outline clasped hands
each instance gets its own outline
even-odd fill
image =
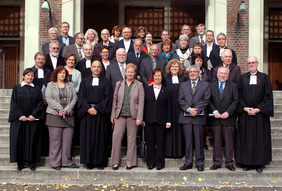
[[[215,118],[227,119],[229,116],[230,115],[226,112],[225,112],[221,114],[218,112],[217,111],[214,115]]]
[[[97,114],[97,110],[93,107],[92,107],[86,111],[91,115],[92,116],[98,115]]]
[[[248,115],[255,115],[260,112],[260,109],[256,108],[246,107],[245,106],[244,111],[248,113]]]
[[[64,120],[65,119],[65,115],[68,113],[67,110],[64,109],[62,110],[58,113],[61,118],[62,116]]]
[[[27,117],[23,115],[22,117],[21,115],[19,119],[22,121],[28,121]],[[29,120],[29,121],[33,121],[36,119],[31,115],[28,116]]]

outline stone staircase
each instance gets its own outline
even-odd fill
[[[119,170],[113,172],[109,161],[109,166],[103,170],[94,169],[88,171],[84,165],[80,165],[80,169],[73,169],[63,168],[59,171],[56,171],[50,168],[48,157],[42,157],[41,162],[37,164],[36,172],[33,172],[26,168],[19,173],[16,169],[16,164],[9,161],[9,125],[8,121],[10,96],[11,96],[11,90],[0,90],[0,179],[33,180],[33,181],[52,180],[57,180],[57,181],[65,179],[70,180],[99,180],[103,182],[117,182],[126,181],[131,183],[148,184],[158,184],[166,182],[177,182],[180,184],[188,184],[188,182],[198,181],[198,178],[205,180],[208,185],[213,184],[208,182],[213,180],[223,182],[238,182],[259,181],[266,182],[270,185],[273,180],[282,180],[282,91],[274,91],[275,115],[276,116],[271,119],[272,129],[273,161],[268,165],[266,167],[262,173],[258,173],[254,170],[244,172],[241,168],[237,167],[235,172],[231,172],[223,166],[221,169],[214,171],[208,170],[212,165],[212,155],[213,149],[209,144],[209,150],[205,150],[206,161],[205,166],[205,171],[199,172],[194,168],[187,171],[180,171],[179,167],[183,165],[185,159],[166,159],[166,165],[164,169],[160,171],[154,170],[148,170],[146,166],[146,160],[141,158],[138,159],[138,165],[140,166],[129,171],[124,169],[125,163],[125,157],[123,156],[121,160],[121,164]],[[76,155],[74,161],[79,165],[79,155]]]

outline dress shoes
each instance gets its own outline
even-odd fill
[[[158,170],[162,170],[164,168],[161,166],[157,166],[156,169]]]
[[[230,166],[226,166],[227,169],[231,171],[235,171],[235,167],[232,165],[228,165]]]
[[[256,167],[256,171],[260,173],[261,172],[263,172],[263,168],[262,167],[258,167],[257,169]]]
[[[187,165],[189,164],[185,164],[178,169],[182,170],[185,170],[192,169],[192,164]]]
[[[96,167],[100,170],[104,170],[105,166],[100,165],[101,166]]]
[[[243,167],[243,171],[249,171],[251,169],[248,167]]]
[[[62,168],[59,166],[55,166],[57,167],[52,167],[52,169],[56,170],[60,170]]]
[[[94,169],[94,165],[92,164],[87,164],[87,170],[90,170]]]
[[[115,165],[111,168],[114,170],[118,170],[119,166],[118,168],[118,165]]]
[[[30,170],[33,171],[35,171],[35,166],[30,166]]]
[[[17,171],[22,171],[20,170],[24,169],[24,165],[21,165],[17,167]]]
[[[214,164],[211,168],[210,166],[210,170],[216,170],[222,167],[220,166],[222,165],[216,165]]]
[[[207,144],[204,144],[204,149],[206,150],[210,149],[209,148]]]
[[[126,170],[130,170],[136,167],[137,166],[126,166]]]
[[[148,170],[152,170],[154,167],[155,166],[148,166]]]
[[[70,168],[79,168],[75,163],[69,166],[67,167]],[[93,166],[93,168],[94,168],[94,167]]]
[[[197,168],[198,171],[204,171],[204,166],[202,165],[198,165]]]

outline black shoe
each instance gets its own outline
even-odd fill
[[[185,164],[178,169],[182,170],[185,170],[192,169],[192,164],[187,165],[189,164]]]
[[[257,169],[256,167],[256,171],[260,173],[261,172],[263,172],[263,168],[262,167],[258,167]]]
[[[163,167],[159,166],[157,166],[156,169],[158,170],[162,170]]]
[[[207,144],[203,144],[205,145],[203,146],[205,150],[208,150],[209,148]]]
[[[33,171],[35,171],[35,166],[30,166],[30,170]]]
[[[90,170],[94,169],[94,165],[92,164],[87,164],[87,170]]]
[[[235,171],[235,167],[232,165],[228,165],[230,166],[226,166],[227,169],[231,171]]]
[[[133,166],[126,166],[126,170],[130,170],[135,167]]]
[[[243,167],[243,171],[249,171],[251,169],[248,167]]]
[[[204,171],[204,166],[202,165],[198,165],[197,168],[198,171]]]
[[[24,165],[21,165],[17,167],[17,171],[22,171],[20,170],[24,169]]]
[[[55,166],[57,167],[52,167],[52,169],[56,170],[60,170],[62,168],[59,166]]]
[[[148,166],[148,170],[152,170],[154,167],[155,166]]]
[[[211,168],[210,166],[210,170],[216,170],[222,167],[220,166],[222,165],[216,165],[214,164]]]
[[[118,170],[119,166],[118,168],[118,165],[115,165],[111,168],[114,170]]]
[[[101,166],[103,165],[96,167],[100,170],[104,170],[105,166]]]
[[[70,168],[79,168],[78,165],[77,167],[75,163],[67,167]],[[93,166],[93,168],[94,168],[94,167]]]

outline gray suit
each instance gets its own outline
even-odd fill
[[[146,86],[148,85],[148,82],[152,74],[153,69],[152,62],[152,58],[150,57],[142,60],[141,63],[140,74],[143,85]],[[164,70],[165,72],[166,62],[163,58],[157,57],[156,60],[156,67],[158,67]]]
[[[131,87],[130,96],[130,111],[131,117],[121,116],[120,117],[120,113],[123,105],[125,92],[125,86],[127,86],[124,80],[117,82],[113,97],[113,103],[112,107],[111,118],[116,118],[112,139],[113,137],[112,146],[112,152],[111,157],[112,165],[116,165],[119,164],[120,155],[121,147],[121,143],[126,127],[127,131],[127,138],[128,142],[126,164],[128,166],[137,166],[137,158],[136,139],[137,131],[136,120],[143,121],[144,101],[145,96],[144,93],[144,89],[142,83],[134,79]]]
[[[197,166],[204,165],[205,159],[203,147],[204,139],[203,134],[204,136],[204,126],[206,123],[206,107],[208,106],[210,97],[210,89],[209,84],[210,83],[198,80],[194,95],[192,92],[191,82],[190,80],[180,84],[179,94],[178,98],[180,109],[179,119],[179,123],[183,125],[183,129],[185,138],[185,165],[192,165],[193,159],[193,145],[195,145],[195,150],[196,156],[195,160]],[[197,113],[204,113],[204,115],[197,115],[196,117],[184,116],[184,112],[189,108],[198,108]],[[192,143],[194,139],[194,144]]]
[[[63,51],[62,56],[65,58],[67,55],[68,54],[70,53],[75,54],[76,58],[77,61],[81,60],[79,58],[79,56],[78,51],[76,46],[75,44],[71,44],[73,45],[65,46]],[[81,50],[82,52],[82,49]]]
[[[108,66],[106,71],[106,75],[105,75],[107,79],[111,82],[112,89],[114,92],[116,83],[117,82],[121,80],[123,80],[123,79],[120,69],[119,65],[116,61],[115,63],[113,63]]]

